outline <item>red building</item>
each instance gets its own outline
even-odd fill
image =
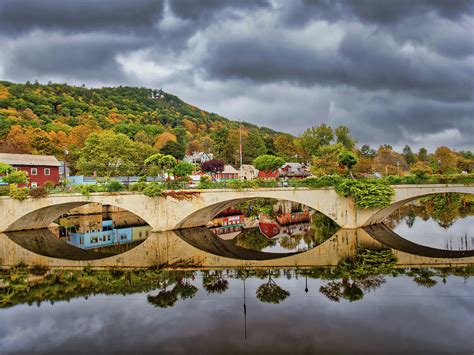
[[[28,186],[35,187],[43,186],[47,181],[51,181],[55,185],[59,184],[60,177],[59,170],[60,164],[58,160],[53,156],[22,154],[0,153],[0,162],[11,165],[15,169],[25,171],[28,176]]]
[[[259,171],[258,174],[257,178],[262,179],[267,179],[278,178],[279,176],[279,171],[278,169],[276,170],[267,172],[263,171]]]

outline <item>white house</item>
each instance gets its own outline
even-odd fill
[[[253,165],[247,164],[243,164],[240,168],[238,174],[239,178],[243,179],[244,180],[252,180],[257,178],[258,176],[259,171]]]
[[[194,164],[201,164],[207,161],[211,161],[214,157],[212,153],[200,152],[195,152],[190,155],[185,155],[183,159],[183,161]]]

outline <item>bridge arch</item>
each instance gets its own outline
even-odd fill
[[[47,228],[52,222],[70,210],[79,207],[92,203],[98,203],[118,207],[134,214],[142,219],[148,224],[152,226],[155,221],[153,214],[143,212],[149,209],[153,210],[152,206],[144,209],[142,199],[137,199],[138,195],[107,195],[95,194],[90,196],[78,195],[63,195],[59,196],[51,195],[48,197],[35,200],[28,200],[17,204],[14,209],[9,210],[4,221],[0,221],[0,225],[4,223],[3,231],[7,232],[23,230]]]
[[[408,197],[395,196],[395,202],[390,205],[375,212],[367,221],[364,225],[369,225],[381,223],[393,213],[398,209],[404,205],[421,198],[434,195],[440,194],[451,193],[470,194],[474,194],[474,190],[472,186],[460,186],[456,188],[450,188],[443,192],[443,188],[438,191],[426,191],[419,193],[415,193]]]
[[[196,210],[183,216],[181,220],[175,225],[173,229],[181,229],[192,228],[204,225],[211,220],[222,211],[237,204],[263,198],[280,201],[286,201],[300,204],[311,208],[325,215],[339,225],[341,223],[337,219],[337,215],[326,208],[320,208],[318,199],[309,199],[305,196],[298,194],[294,194],[284,197],[276,195],[277,196],[272,196],[263,192],[260,194],[252,194],[252,196],[242,197],[239,198],[234,196],[221,196],[221,201],[201,206]]]

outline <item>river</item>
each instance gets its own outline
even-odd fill
[[[471,203],[444,201],[445,209],[435,205],[440,202],[427,199],[403,207],[387,219],[382,226],[365,230],[340,230],[324,217],[300,207],[284,211],[279,208],[260,213],[249,213],[248,206],[223,213],[208,224],[208,228],[179,232],[153,233],[131,216],[103,210],[80,217],[63,216],[62,226],[75,227],[73,232],[55,229],[0,235],[0,245],[10,251],[12,261],[36,260],[36,266],[19,265],[2,269],[0,276],[0,354],[52,354],[85,353],[89,354],[154,353],[236,354],[247,353],[265,354],[364,353],[437,353],[472,354],[474,350],[474,233],[474,215]],[[103,230],[93,247],[87,248],[79,242],[88,227],[98,231],[98,224]],[[128,265],[95,269],[105,257]],[[143,267],[152,258],[166,260],[167,264]],[[125,237],[125,228],[135,228],[136,239]],[[58,267],[58,256],[70,258]],[[109,244],[109,234],[120,242]],[[136,256],[146,252],[150,254],[147,258]],[[78,240],[67,239],[75,232]],[[108,228],[109,219],[115,222]],[[308,222],[306,212],[312,214]]]

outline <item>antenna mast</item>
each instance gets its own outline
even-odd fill
[[[240,164],[240,168],[242,168],[243,160],[243,153],[242,136],[242,121],[240,121],[240,143],[239,150]]]

